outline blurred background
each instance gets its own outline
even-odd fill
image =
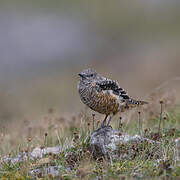
[[[69,116],[76,116],[84,107],[79,98],[77,91],[78,73],[84,69],[90,67],[96,70],[103,75],[116,80],[120,83],[121,87],[125,88],[131,96],[146,99],[151,92],[162,87],[167,90],[170,95],[172,91],[167,89],[173,86],[173,92],[179,90],[175,87],[180,84],[178,76],[180,76],[180,0],[163,0],[109,1],[93,0],[89,1],[77,0],[27,0],[0,0],[0,120],[2,129],[13,126],[17,128],[19,123],[28,121],[37,124],[44,114],[54,111],[60,115]]]

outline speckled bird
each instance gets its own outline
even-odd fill
[[[100,127],[109,126],[111,120],[113,115],[117,114],[119,112],[123,112],[128,109],[134,107],[138,107],[136,106],[147,104],[147,103],[148,102],[135,100],[128,95],[126,91],[122,88],[120,86],[117,81],[112,80],[104,77],[99,74],[94,70],[89,68],[84,70],[80,73],[79,72],[80,80],[78,84],[78,91],[82,102],[90,108],[95,111],[105,115],[105,119],[103,121]],[[107,118],[109,115],[109,119],[107,125],[106,122]]]

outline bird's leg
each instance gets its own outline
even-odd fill
[[[107,117],[109,116],[107,115],[106,114],[105,118],[101,124],[102,125],[99,127],[102,127],[100,128],[105,127]]]
[[[108,121],[107,126],[109,126],[112,118],[112,116],[110,116]]]

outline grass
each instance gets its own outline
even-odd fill
[[[51,109],[46,117],[42,121],[41,126],[37,125],[38,128],[29,127],[28,123],[23,124],[24,128],[20,127],[20,129],[24,129],[26,130],[20,133],[24,133],[22,137],[16,138],[16,142],[12,136],[9,140],[5,139],[8,143],[0,148],[2,158],[7,152],[9,157],[13,157],[22,152],[31,152],[33,148],[38,146],[45,147],[60,145],[61,147],[61,151],[59,155],[50,154],[40,160],[28,160],[24,162],[19,162],[12,165],[8,162],[0,164],[0,178],[9,179],[32,179],[36,177],[46,179],[55,179],[58,177],[53,177],[53,174],[47,174],[43,171],[35,176],[29,174],[30,170],[35,169],[61,165],[59,178],[62,179],[93,179],[98,177],[105,179],[124,179],[132,177],[136,178],[177,179],[180,177],[180,163],[175,158],[176,149],[174,141],[175,139],[180,137],[180,106],[175,105],[173,108],[161,109],[161,114],[158,113],[151,116],[149,114],[145,121],[139,111],[135,112],[135,121],[131,121],[127,124],[123,121],[123,117],[115,117],[113,127],[132,135],[137,134],[140,130],[140,134],[143,136],[160,142],[160,150],[162,153],[161,161],[157,159],[153,152],[153,146],[149,144],[140,145],[140,147],[136,147],[137,153],[130,159],[118,159],[111,161],[107,161],[103,159],[94,159],[89,150],[89,136],[94,127],[96,129],[99,123],[96,116],[89,115],[86,110],[78,115],[71,118],[69,120],[64,117],[58,117]],[[125,145],[118,148],[121,152],[130,150],[128,145]],[[69,126],[62,126],[62,124],[68,122]],[[161,129],[160,124],[159,120],[161,120]],[[3,138],[7,138],[5,134]]]

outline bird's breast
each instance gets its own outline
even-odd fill
[[[90,85],[92,86],[87,86],[83,88],[79,88],[79,92],[82,102],[92,109],[93,110],[103,114],[116,114],[119,110],[119,103],[117,95],[113,94],[112,91],[99,91],[97,88],[97,87]]]

